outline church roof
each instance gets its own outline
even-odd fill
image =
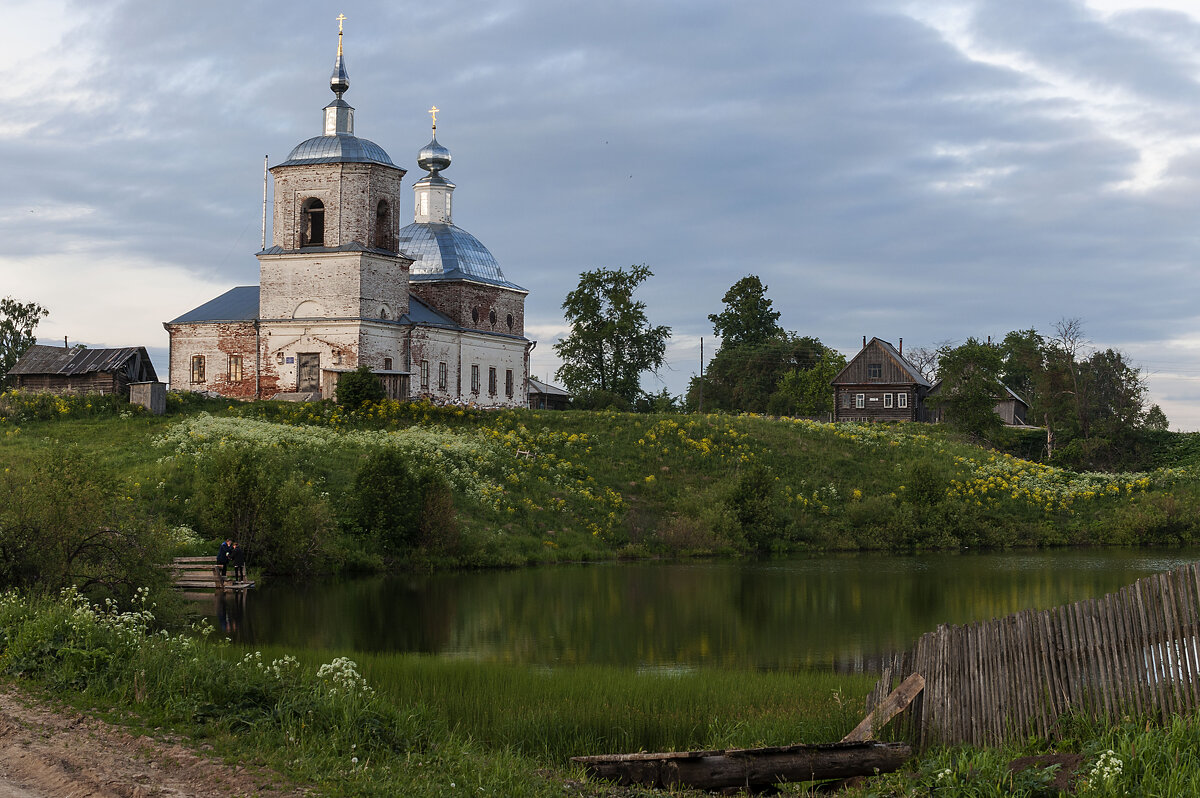
[[[209,322],[251,321],[257,320],[259,313],[259,285],[236,287],[215,298],[172,320],[167,324],[179,324]]]
[[[393,162],[383,148],[369,140],[346,134],[316,136],[299,144],[293,149],[286,160],[277,166],[291,166],[301,164],[330,163],[373,163],[394,166]]]
[[[413,260],[410,270],[411,279],[415,282],[462,279],[476,281],[521,291],[525,290],[505,278],[495,257],[476,237],[456,225],[446,223],[414,222],[401,229],[398,241],[401,252]]]

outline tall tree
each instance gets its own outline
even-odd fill
[[[777,324],[780,313],[773,310],[771,300],[765,296],[766,288],[756,275],[748,275],[733,285],[724,296],[725,309],[720,314],[709,314],[709,320],[713,323],[715,332],[722,340],[722,349],[744,346],[757,346],[783,334],[783,329]]]
[[[4,375],[36,341],[34,331],[41,319],[50,312],[35,302],[22,303],[11,297],[0,298],[0,387],[7,385],[9,379]]]
[[[999,348],[970,337],[965,343],[956,347],[945,347],[939,353],[938,376],[941,384],[938,393],[931,403],[944,409],[947,423],[973,435],[987,437],[1001,426],[1001,420],[994,408],[1003,389],[1000,379],[1002,357]]]
[[[553,346],[563,363],[556,373],[570,391],[577,394],[599,391],[615,394],[632,404],[640,394],[640,374],[645,371],[657,372],[664,360],[666,340],[670,337],[670,327],[651,325],[646,316],[644,303],[633,299],[634,291],[653,273],[645,264],[614,270],[602,268],[581,273],[578,287],[567,295],[562,306],[572,329],[567,337]]]

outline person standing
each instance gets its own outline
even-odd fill
[[[234,578],[235,582],[241,582],[245,581],[245,551],[241,548],[237,542],[232,542],[229,554],[229,560],[234,568]]]
[[[226,538],[222,543],[219,548],[216,561],[220,568],[220,574],[223,580],[227,573],[227,566],[229,562],[231,549],[233,542],[231,538]]]

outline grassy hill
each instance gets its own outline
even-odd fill
[[[118,501],[116,512],[167,529],[174,546],[207,551],[208,542],[229,533],[258,545],[261,562],[277,570],[377,566],[385,560],[418,560],[432,567],[510,566],[539,562],[649,556],[715,556],[853,549],[894,549],[1083,544],[1170,544],[1196,541],[1200,447],[1195,435],[1166,435],[1158,445],[1156,470],[1138,473],[1075,473],[961,442],[940,426],[833,424],[750,416],[475,410],[383,401],[351,413],[332,404],[234,403],[173,394],[168,415],[157,419],[100,397],[29,397],[0,395],[0,455],[9,487],[43,480],[50,460],[79,464],[78,480],[100,479]],[[389,533],[363,520],[401,518]],[[1036,450],[1036,441],[1013,439],[1012,450]]]

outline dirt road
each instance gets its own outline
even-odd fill
[[[177,741],[139,736],[71,709],[58,708],[4,685],[0,685],[0,798],[156,798],[160,796],[194,796],[198,798],[226,798],[264,793],[281,798],[301,797],[305,792],[285,783],[279,776],[262,770],[230,765],[199,753]]]

